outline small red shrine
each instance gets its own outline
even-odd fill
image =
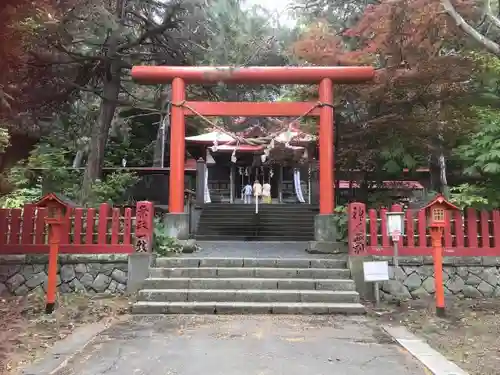
[[[444,228],[447,222],[446,218],[447,216],[447,212],[450,211],[460,210],[459,208],[451,203],[442,195],[438,194],[434,199],[421,209],[428,211],[428,223],[431,228]]]

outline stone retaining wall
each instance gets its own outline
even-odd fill
[[[91,292],[120,294],[125,292],[127,283],[128,269],[128,255],[118,254],[76,255],[66,255],[59,255],[58,284],[58,290],[63,293],[74,292]],[[0,294],[23,295],[39,289],[46,290],[47,282],[48,255],[9,255],[0,257]]]
[[[487,297],[500,297],[500,257],[444,257],[443,262],[443,272],[445,294],[460,297],[476,298]],[[390,265],[389,272],[390,280],[380,283],[381,298],[388,300],[417,299],[426,297],[435,293],[433,264],[432,257],[399,257],[399,267],[393,266],[392,257],[385,257],[375,256],[373,260],[388,260]]]

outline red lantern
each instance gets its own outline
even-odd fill
[[[439,195],[429,203],[421,209],[428,210],[428,219],[429,227],[434,228],[444,228],[446,224],[446,212],[450,210],[458,210],[460,209],[445,199],[445,196]]]
[[[443,260],[443,255],[442,236],[446,225],[447,211],[452,210],[458,210],[458,208],[446,200],[442,195],[439,195],[423,208],[423,209],[428,211],[428,221],[430,229],[431,240],[433,249],[434,272],[435,284],[436,314],[439,316],[445,316],[445,305],[442,262]]]
[[[63,197],[54,193],[50,193],[45,196],[36,203],[36,206],[40,208],[47,208],[47,213],[46,222],[48,226],[49,242],[50,247],[49,252],[48,277],[46,303],[46,313],[52,313],[55,307],[57,283],[57,267],[62,225],[64,221],[64,218],[68,210],[75,206],[74,203]]]

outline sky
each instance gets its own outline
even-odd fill
[[[247,2],[253,4],[262,6],[267,8],[271,10],[276,10],[281,11],[287,7],[291,2],[290,0],[247,0]]]
[[[272,12],[275,12],[280,15],[280,19],[281,23],[286,24],[294,23],[290,18],[287,10],[288,6],[293,2],[290,0],[245,0],[249,6],[255,5],[259,5],[266,8]]]

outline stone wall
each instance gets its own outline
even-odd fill
[[[500,297],[500,257],[444,257],[443,262],[444,293],[462,298]],[[388,300],[417,299],[426,297],[435,293],[434,272],[432,257],[399,257],[399,267],[393,266],[392,257],[385,257],[375,256],[373,260],[388,260],[390,265],[389,272],[390,280],[380,283],[381,298]]]
[[[121,254],[74,255],[59,255],[57,283],[59,292],[65,293],[72,292],[89,292],[121,294],[126,290],[128,266],[128,256]],[[0,294],[23,295],[39,289],[46,290],[47,282],[48,255],[8,255],[0,257]]]

